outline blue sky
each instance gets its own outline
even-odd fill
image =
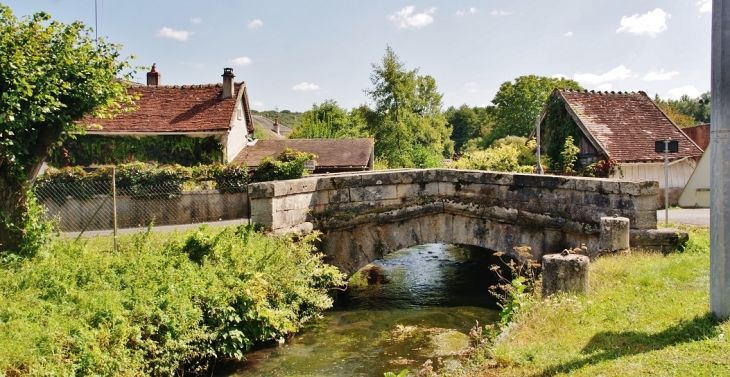
[[[220,82],[224,67],[232,67],[237,81],[246,81],[252,106],[256,110],[285,109],[302,112],[327,99],[335,99],[342,107],[350,108],[369,102],[362,90],[370,87],[371,64],[379,62],[389,44],[409,68],[419,68],[419,74],[434,76],[445,106],[488,106],[501,83],[522,75],[565,76],[576,80],[589,90],[642,91],[665,98],[687,94],[696,96],[710,89],[711,0],[485,0],[481,1],[319,0],[298,1],[206,0],[98,0],[98,33],[108,41],[123,45],[123,55],[136,55],[133,65],[150,66],[155,62],[165,84],[200,84]],[[94,27],[95,0],[0,0],[19,17],[43,10],[64,23],[79,20]],[[145,70],[136,74],[143,83]]]

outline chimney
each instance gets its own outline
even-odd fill
[[[157,86],[161,85],[161,75],[156,69],[156,63],[153,63],[152,67],[150,72],[147,73],[147,85],[149,86],[153,86],[151,85]]]
[[[223,78],[223,89],[222,98],[224,99],[233,97],[234,91],[234,76],[232,68],[224,68],[224,72],[222,76]]]
[[[274,126],[274,130],[278,136],[279,134],[280,136],[280,127],[278,121],[278,117],[275,118]]]

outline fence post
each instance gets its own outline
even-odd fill
[[[116,177],[115,173],[116,169],[114,166],[112,169],[112,188],[113,210],[113,231],[114,251],[117,252],[117,205],[116,201],[117,197],[116,192],[116,183],[115,185]]]

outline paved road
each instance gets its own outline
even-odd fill
[[[197,223],[195,224],[184,224],[160,226],[154,226],[153,229],[156,232],[167,232],[176,230],[181,231],[199,228],[204,223]],[[240,219],[220,221],[215,221],[207,222],[208,225],[212,227],[225,226],[234,226],[244,224],[248,224],[249,219],[245,218],[246,219]],[[88,231],[84,232],[83,237],[101,237],[113,235],[113,230],[101,230],[99,231]],[[147,229],[145,228],[124,228],[118,230],[117,235],[129,234],[134,234]],[[66,232],[61,234],[65,237],[75,238],[79,236],[79,232]]]
[[[688,209],[669,209],[669,221],[672,222],[685,224],[710,226],[710,208]],[[663,224],[665,220],[665,210],[659,210],[657,213],[657,218],[658,222]]]

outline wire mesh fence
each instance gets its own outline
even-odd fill
[[[130,183],[120,182],[112,176],[108,178],[61,183],[57,182],[38,184],[34,190],[40,203],[45,207],[47,220],[53,220],[58,230],[64,232],[79,232],[147,227],[151,224],[155,226],[190,224],[248,218],[248,199],[245,183],[238,181],[212,181],[151,184],[147,183]]]

